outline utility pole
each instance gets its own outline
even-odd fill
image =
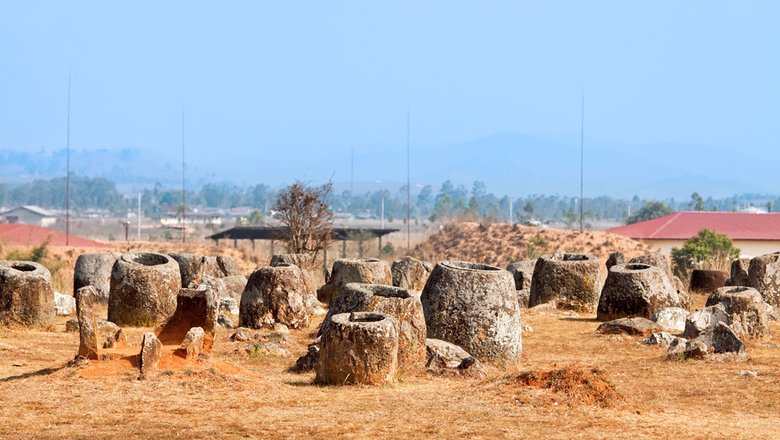
[[[584,232],[584,162],[584,115],[585,105],[584,90],[582,94],[581,107],[581,152],[580,195],[580,232]]]
[[[184,110],[182,107],[181,130],[182,152],[182,220],[181,239],[183,245],[186,241],[186,199],[185,176],[185,140],[184,133],[185,135],[184,126]]]
[[[138,193],[137,200],[137,240],[140,241],[141,235],[141,193]]]
[[[381,200],[381,229],[384,229],[385,227],[385,202],[383,197]]]
[[[70,135],[71,89],[71,74],[69,69],[68,83],[67,106],[67,114],[66,149],[67,150],[66,155],[66,210],[66,246],[69,246],[70,224],[69,225],[70,217]]]
[[[509,224],[511,225],[513,222],[513,200],[510,196],[509,201]]]
[[[407,186],[406,190],[407,194],[407,214],[406,218],[407,240],[407,253],[409,253],[411,248],[410,243],[410,218],[411,208],[410,185],[410,113],[408,109],[407,112],[407,170]]]

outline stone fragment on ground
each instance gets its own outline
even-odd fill
[[[147,374],[156,371],[162,354],[162,344],[155,334],[151,332],[149,332],[143,335],[142,345],[139,357],[139,366],[141,374]]]
[[[663,331],[681,335],[685,330],[685,323],[690,313],[686,310],[679,307],[668,307],[659,311],[653,315],[652,319]]]
[[[199,355],[203,352],[205,339],[205,331],[200,327],[194,327],[187,332],[183,341],[179,349],[177,349],[177,354],[187,359],[197,359]]]
[[[484,375],[484,369],[480,363],[474,357],[457,345],[441,340],[428,338],[426,341],[426,349],[428,356],[426,364],[427,371],[434,374],[441,375],[450,374],[472,376],[480,376]]]
[[[660,328],[651,320],[644,318],[635,317],[633,318],[622,318],[602,323],[597,329],[596,332],[603,334],[625,334],[633,336],[647,336],[653,333],[660,331]]]

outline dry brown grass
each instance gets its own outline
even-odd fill
[[[616,251],[623,252],[629,258],[651,252],[652,248],[637,241],[621,236],[600,231],[586,231],[582,234],[577,231],[504,224],[482,224],[470,222],[448,223],[437,233],[431,236],[424,242],[415,247],[412,253],[415,257],[434,262],[453,259],[480,262],[505,267],[508,263],[525,259],[534,259],[544,253],[563,252],[590,253],[605,261],[609,254]]]
[[[524,335],[523,371],[547,371],[574,364],[604,372],[621,398],[608,407],[587,404],[567,405],[566,393],[521,386],[516,380],[521,371],[489,371],[485,379],[405,376],[396,385],[377,387],[324,387],[312,385],[313,373],[298,375],[286,371],[304,351],[314,329],[292,331],[285,345],[292,356],[250,355],[243,349],[247,343],[229,342],[229,331],[220,330],[210,361],[164,364],[162,373],[141,380],[131,361],[100,372],[100,361],[82,369],[64,367],[77,351],[78,334],[63,333],[65,318],[59,318],[52,331],[0,328],[0,437],[29,438],[76,437],[168,438],[242,437],[257,438],[361,438],[381,436],[391,438],[453,437],[500,438],[574,438],[777,438],[780,419],[780,348],[756,343],[749,344],[747,362],[667,361],[661,348],[640,345],[635,338],[594,335],[597,324],[591,317],[525,316],[536,331]],[[131,344],[138,344],[145,329],[127,329]],[[737,375],[743,369],[758,371],[758,377]],[[518,399],[518,393],[541,397]],[[780,326],[772,324],[776,335]]]

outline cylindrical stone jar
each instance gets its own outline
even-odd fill
[[[37,263],[29,261],[0,261],[0,324],[8,324],[12,323],[30,326],[47,324],[55,317],[54,294],[49,270]]]
[[[426,360],[426,329],[425,318],[419,292],[415,292],[401,288],[383,285],[355,283],[350,283],[344,286],[331,305],[322,326],[323,330],[334,315],[343,313],[362,312],[371,312],[387,314],[397,319],[399,324],[398,332],[399,342],[398,364],[401,371],[416,371],[423,368]]]
[[[362,283],[373,284],[392,285],[392,276],[390,267],[388,263],[378,259],[369,258],[365,259],[339,259],[334,262],[329,282],[318,291],[318,296],[319,300],[326,303],[330,303],[335,295],[340,291],[341,287],[349,283]]]
[[[606,321],[626,317],[643,317],[649,319],[657,312],[668,307],[681,307],[681,302],[676,290],[666,275],[660,268],[646,264],[632,263],[623,265],[615,265],[610,269],[600,296],[597,313],[597,320]]]
[[[117,259],[118,254],[108,253],[86,253],[78,256],[75,264],[74,273],[74,297],[77,291],[83,287],[90,285],[95,288],[97,295],[95,300],[104,303],[108,301],[112,268]]]
[[[728,276],[726,272],[715,270],[710,270],[696,269],[691,272],[691,276],[689,290],[695,292],[711,292],[724,286]]]
[[[499,365],[509,365],[516,364],[521,360],[522,346],[520,307],[513,277],[509,272],[492,266],[460,261],[443,261],[436,265],[430,275],[421,296],[429,338],[440,339],[460,346],[479,360]]]
[[[108,320],[120,326],[152,326],[172,315],[176,308],[176,300],[181,284],[181,277],[179,267],[175,260],[168,255],[148,252],[124,253],[115,263],[112,270],[108,308]]]
[[[541,256],[536,263],[530,292],[529,307],[550,302],[555,302],[557,307],[587,312],[593,312],[599,300],[599,261],[595,256],[587,254],[556,253]]]
[[[320,344],[319,360],[316,366],[316,383],[332,385],[360,384],[377,385],[393,382],[397,376],[398,366],[398,323],[395,318],[387,314],[368,312],[335,314],[324,328]]]
[[[240,301],[239,318],[241,326],[253,328],[271,327],[276,323],[281,323],[292,328],[299,328],[306,327],[309,323],[311,313],[307,306],[306,299],[308,295],[302,272],[297,266],[280,262],[277,266],[269,266],[256,270],[249,278]]]

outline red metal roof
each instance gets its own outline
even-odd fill
[[[0,224],[0,244],[6,245],[33,246],[40,246],[49,238],[49,246],[65,246],[65,233],[37,226],[24,224]],[[69,241],[70,246],[85,247],[106,247],[108,245],[95,241],[76,236],[71,234]]]
[[[693,211],[683,211],[646,221],[610,229],[606,232],[614,233],[636,239],[654,239],[658,240],[669,239],[687,239],[693,237],[702,229],[707,228],[719,233],[724,234],[733,240],[780,240],[780,213],[709,212]]]

